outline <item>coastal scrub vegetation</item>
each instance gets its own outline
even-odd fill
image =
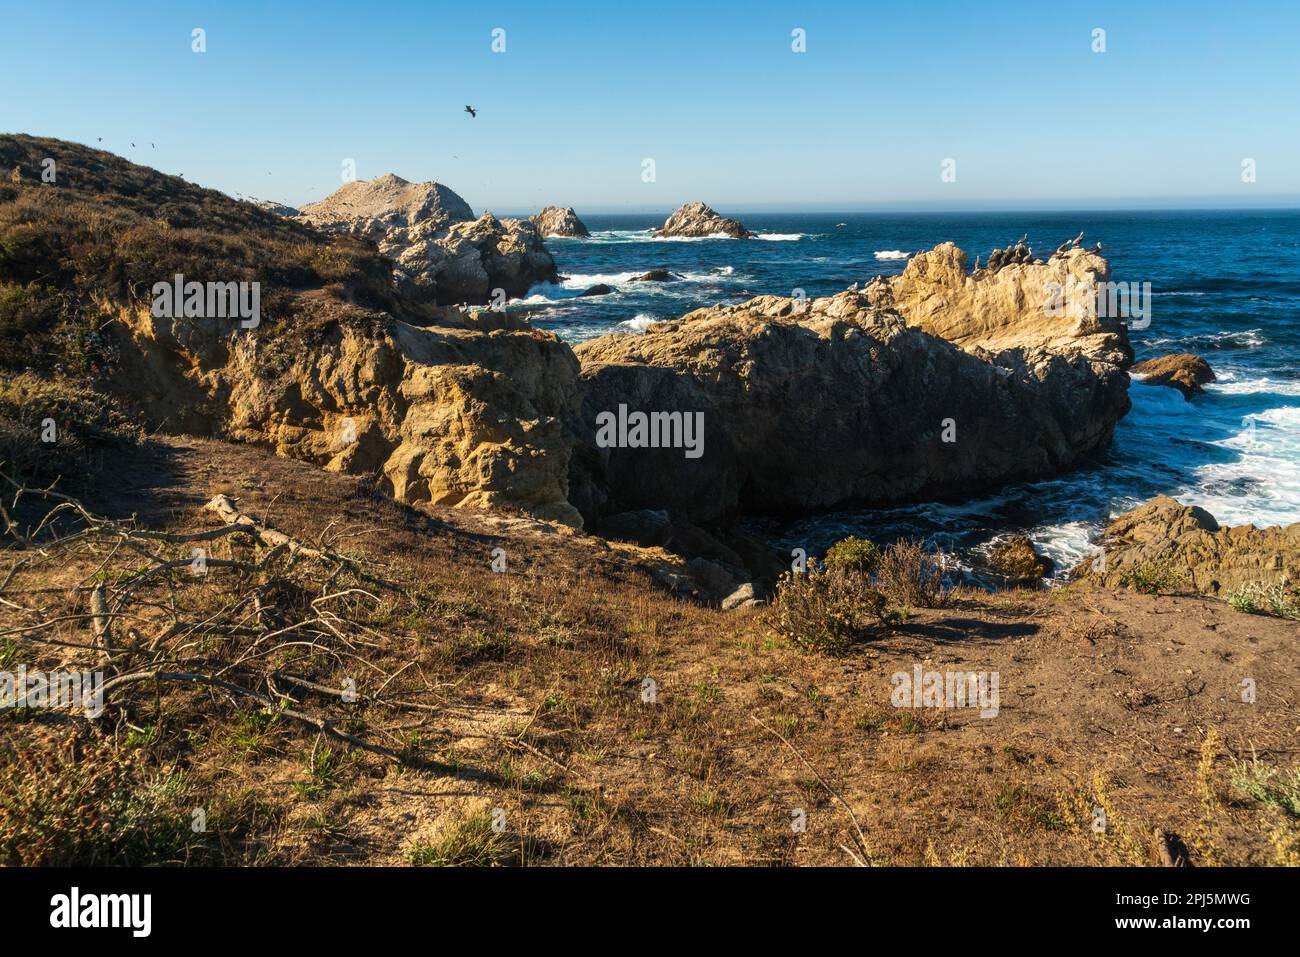
[[[254,205],[123,160],[105,152],[50,139],[20,135],[0,135],[0,168],[19,174],[0,187],[0,370],[34,370],[92,382],[110,372],[113,358],[103,330],[120,307],[149,306],[152,285],[181,273],[188,281],[261,282],[264,322],[282,330],[312,323],[312,313],[301,294],[321,289],[346,305],[397,313],[410,306],[395,295],[391,262],[366,240],[322,233]],[[45,159],[54,159],[54,183],[42,180]]]
[[[1122,587],[1144,594],[1153,595],[1171,592],[1186,583],[1186,576],[1174,568],[1174,556],[1161,561],[1143,563],[1124,570],[1119,580]]]
[[[804,649],[834,655],[846,652],[854,643],[878,637],[903,621],[911,609],[942,607],[947,596],[941,563],[918,540],[907,539],[892,543],[883,550],[867,539],[851,536],[832,544],[821,563],[812,562],[806,573],[788,572],[778,581],[773,602],[772,624],[778,635]]]
[[[67,491],[83,488],[102,466],[107,455],[139,440],[140,430],[110,398],[89,389],[27,373],[10,376],[0,375],[0,470],[18,483],[45,486],[58,481]]]
[[[900,613],[889,606],[886,596],[871,586],[866,575],[837,568],[812,566],[806,573],[787,572],[776,583],[771,624],[778,635],[806,650],[835,655],[844,653],[854,644],[883,634],[901,619]]]
[[[1300,586],[1290,582],[1284,582],[1268,585],[1258,582],[1251,582],[1239,589],[1229,592],[1226,597],[1227,603],[1233,608],[1244,613],[1267,614],[1293,620],[1300,620]]]

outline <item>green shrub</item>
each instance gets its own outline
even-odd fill
[[[807,574],[786,573],[776,584],[771,621],[777,634],[806,650],[830,654],[843,654],[853,643],[880,636],[901,619],[900,613],[890,608],[885,596],[870,585],[864,576],[833,569],[814,566]]]
[[[1257,755],[1253,755],[1251,762],[1236,762],[1231,782],[1238,791],[1262,803],[1277,806],[1293,817],[1300,817],[1300,768],[1293,769],[1289,772],[1283,772],[1260,762]]]
[[[880,559],[880,551],[872,542],[866,539],[850,536],[832,545],[824,557],[824,565],[830,570],[868,574],[874,571]]]
[[[1157,562],[1148,562],[1124,570],[1119,578],[1121,586],[1140,593],[1154,595],[1173,590],[1186,581],[1186,576],[1172,568],[1172,558]]]

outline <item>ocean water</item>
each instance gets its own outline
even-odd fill
[[[647,235],[663,216],[585,216],[592,238],[547,240],[564,279],[510,305],[573,343],[610,332],[637,335],[652,323],[701,306],[802,289],[811,297],[834,294],[852,283],[901,272],[909,254],[951,239],[974,258],[1025,236],[1041,259],[1083,229],[1086,246],[1100,240],[1116,281],[1152,284],[1151,324],[1129,331],[1138,360],[1172,352],[1194,352],[1207,358],[1219,380],[1189,403],[1175,390],[1132,383],[1133,409],[1118,427],[1112,447],[1076,471],[1053,478],[1010,486],[963,501],[923,502],[885,509],[857,508],[804,517],[756,517],[753,524],[780,543],[819,552],[845,534],[859,534],[880,542],[920,535],[978,581],[990,547],[1010,534],[1027,534],[1064,569],[1095,553],[1098,533],[1109,518],[1160,492],[1206,508],[1224,524],[1286,524],[1300,520],[1300,211],[1146,211],[1142,212],[907,214],[781,214],[740,216],[760,239],[658,240]],[[672,283],[632,283],[633,276],[663,266],[683,277]],[[612,296],[578,298],[576,294],[599,282],[614,288]]]

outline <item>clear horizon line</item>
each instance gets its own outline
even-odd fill
[[[1143,201],[1107,199],[1092,202],[1084,200],[996,201],[956,204],[935,202],[859,203],[763,203],[707,204],[721,214],[810,213],[831,215],[838,213],[954,214],[971,213],[1055,213],[1066,214],[1112,212],[1188,212],[1209,211],[1232,212],[1284,212],[1300,210],[1300,196],[1263,196],[1257,203],[1247,204],[1235,201],[1178,197]],[[678,207],[640,204],[595,204],[584,206],[564,202],[580,215],[642,214],[653,215],[670,215]],[[531,215],[542,208],[512,204],[484,205],[483,210],[506,216]]]

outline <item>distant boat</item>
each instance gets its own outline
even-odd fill
[[[837,223],[836,225],[835,223],[835,228],[843,228],[847,226],[847,224],[845,223]]]

